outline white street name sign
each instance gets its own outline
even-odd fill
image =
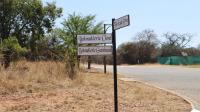
[[[78,55],[108,55],[112,54],[112,46],[96,46],[92,47],[78,47]]]
[[[130,22],[129,15],[125,15],[127,16],[124,16],[114,20],[114,30],[116,30],[130,25]]]
[[[97,43],[102,44],[100,43],[105,44],[111,44],[112,42],[112,34],[88,34],[84,35],[85,34],[81,35],[77,35],[77,43],[80,44],[88,44]]]

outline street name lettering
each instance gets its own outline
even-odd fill
[[[121,17],[117,19],[115,19],[114,24],[114,30],[116,30],[127,26],[130,25],[129,15],[128,15]]]
[[[112,46],[96,46],[92,47],[78,47],[78,55],[108,55],[112,54]]]
[[[80,44],[87,44],[98,43],[107,44],[111,44],[112,42],[112,34],[93,34],[89,35],[90,34],[86,35],[77,35],[77,43]]]

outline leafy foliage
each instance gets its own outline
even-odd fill
[[[118,62],[119,64],[123,63],[132,64],[141,64],[149,62],[155,61],[155,58],[154,53],[156,52],[156,48],[155,48],[154,44],[149,43],[149,42],[144,41],[140,41],[138,42],[132,42],[124,43],[118,47],[118,51],[117,49],[118,54],[118,58],[119,62]]]
[[[30,56],[32,59],[36,59],[39,56],[38,51],[38,44],[40,40],[43,40],[44,34],[49,32],[52,30],[55,23],[56,18],[60,17],[62,12],[62,8],[57,8],[54,2],[53,3],[49,3],[45,6],[44,7],[41,1],[42,0],[4,0],[3,5],[3,6],[5,6],[0,8],[0,16],[1,20],[0,25],[0,37],[2,40],[7,39],[11,36],[12,36],[16,37],[19,43],[22,47],[30,48],[31,52]]]
[[[21,57],[25,56],[27,52],[27,49],[25,48],[23,48],[20,46],[16,37],[9,37],[9,38],[4,40],[1,46],[1,50],[3,55],[3,59],[4,63],[3,63],[5,68],[8,68],[10,64],[11,61],[15,61],[19,59]]]
[[[137,47],[136,43],[130,42],[126,43],[124,43],[119,46],[117,50],[117,54],[118,54],[117,56],[118,60],[118,64],[126,63],[129,64],[136,64],[138,59]]]
[[[26,55],[27,51],[27,49],[25,48],[23,48],[20,46],[16,37],[11,37],[9,38],[4,40],[2,44],[2,46],[1,46],[3,51],[9,51],[13,54],[11,54],[11,59],[15,60],[21,57]]]
[[[70,71],[72,75],[69,77],[73,79],[74,78],[73,74],[76,74],[74,70],[77,62],[77,40],[76,38],[77,34],[89,34],[102,33],[103,31],[103,26],[102,22],[95,24],[95,15],[91,15],[85,16],[78,15],[74,13],[73,14],[69,14],[67,19],[62,23],[64,27],[60,34],[62,35],[61,38],[64,42],[64,46],[66,47],[66,54],[68,58],[69,63],[71,68],[71,71]]]

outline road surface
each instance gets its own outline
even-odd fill
[[[145,66],[138,65],[140,66],[118,66],[118,73],[121,74],[125,75],[125,77],[129,78],[133,78],[140,81],[155,85],[156,86],[175,92],[181,95],[182,96],[189,98],[189,99],[193,104],[195,108],[195,109],[200,110],[200,68],[190,68],[174,66],[161,66],[157,65],[153,66],[143,65]],[[107,69],[108,71],[112,72],[113,69],[112,66],[108,66]],[[103,66],[94,66],[102,69],[103,69]]]

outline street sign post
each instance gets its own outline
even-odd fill
[[[130,20],[129,15],[125,15],[127,16],[124,16],[114,20],[114,24],[113,22],[114,26],[113,25],[114,29],[115,30],[131,25],[130,24]]]
[[[88,47],[89,46],[85,47],[78,47],[78,55],[111,55],[112,53],[112,46],[92,46]]]
[[[118,112],[118,96],[117,79],[117,68],[116,51],[116,30],[127,26],[130,25],[130,20],[129,15],[127,15],[122,17],[121,17],[117,19],[112,19],[112,34],[94,34],[88,35],[90,34],[82,35],[77,35],[77,43],[80,44],[111,44],[112,42],[112,46],[78,46],[78,53],[79,57],[81,55],[108,55],[113,54],[113,66],[114,84],[114,108],[115,112]]]
[[[86,35],[82,34],[84,35],[77,35],[77,43],[80,44],[90,44],[94,43],[105,44],[111,44],[112,42],[112,34],[84,34]]]
[[[116,30],[127,26],[130,25],[129,15],[127,15],[122,17],[121,17],[117,19],[112,19],[112,35],[113,51],[113,67],[114,83],[114,102],[115,112],[118,112],[118,95],[117,80],[117,67],[116,52]]]
[[[104,24],[104,34],[106,34],[106,33],[108,29],[108,28],[112,27],[112,24]],[[104,68],[104,72],[106,75],[106,70],[107,72],[106,67],[106,56],[103,56],[103,60]],[[106,44],[103,45],[106,46]],[[107,26],[109,27],[106,27]],[[111,36],[111,38],[112,38],[112,37]]]

